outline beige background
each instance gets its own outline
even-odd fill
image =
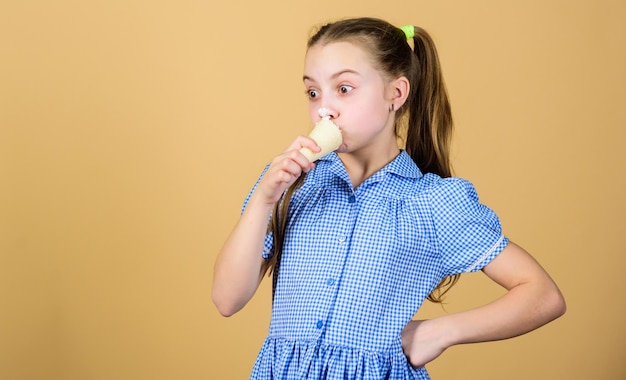
[[[499,213],[508,236],[531,251],[551,273],[567,296],[569,311],[561,320],[515,340],[453,348],[429,366],[433,379],[626,379],[626,309],[624,269],[626,101],[626,5],[621,1],[374,1],[239,1],[232,2],[141,0],[49,1],[4,1],[0,2],[0,379],[246,379],[267,330],[270,309],[269,282],[265,282],[250,305],[231,319],[220,318],[210,300],[212,266],[219,247],[235,221],[244,198],[265,162],[309,127],[301,77],[305,41],[313,24],[346,16],[379,16],[399,25],[413,23],[429,29],[438,45],[456,119],[454,162],[457,175],[473,180],[483,201]],[[479,274],[464,276],[444,308],[430,305],[418,314],[424,318],[481,304],[502,292]]]

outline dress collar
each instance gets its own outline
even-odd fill
[[[423,174],[412,159],[405,150],[401,150],[399,155],[365,181],[369,182],[372,181],[377,182],[382,180],[388,173],[407,178],[419,178],[423,176]],[[333,152],[319,159],[322,161],[328,161],[331,171],[343,178],[343,177],[347,178],[344,165],[336,153]]]
[[[413,160],[405,150],[401,150],[400,154],[391,162],[386,166],[378,172],[386,172],[398,175],[403,177],[410,178],[419,178],[423,176],[422,172],[420,170]]]

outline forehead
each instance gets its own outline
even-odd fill
[[[309,48],[305,56],[304,67],[304,76],[315,77],[320,74],[330,74],[342,71],[348,69],[363,73],[374,70],[369,53],[363,48],[357,44],[349,42],[342,41],[323,44],[318,44]]]

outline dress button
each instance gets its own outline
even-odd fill
[[[317,329],[321,329],[323,326],[323,321],[319,320],[321,321],[318,321],[316,325]]]
[[[334,284],[335,280],[332,278],[328,278],[330,279],[327,279],[326,283],[328,286],[332,286]]]
[[[351,203],[355,203],[355,197],[353,194],[348,197],[348,202]]]

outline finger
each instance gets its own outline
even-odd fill
[[[282,159],[290,161],[297,165],[299,169],[297,175],[299,175],[303,172],[307,172],[311,170],[314,166],[299,149],[295,150],[291,150],[286,152],[282,155]],[[296,169],[293,166],[292,169]]]
[[[315,152],[321,151],[321,149],[315,141],[307,136],[298,136],[292,143],[285,151],[286,152],[293,150],[299,150],[305,147]]]
[[[276,158],[269,170],[277,181],[290,184],[294,182],[308,166],[305,158],[300,155],[298,151],[290,151]]]

